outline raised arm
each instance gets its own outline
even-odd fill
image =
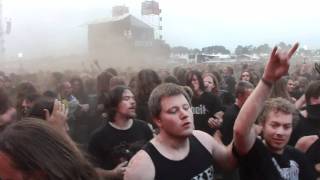
[[[254,130],[254,124],[263,106],[264,101],[267,99],[271,91],[273,85],[275,81],[281,78],[282,76],[287,74],[289,67],[289,61],[291,57],[297,49],[299,45],[297,43],[287,52],[279,51],[275,46],[272,52],[265,68],[264,73],[262,78],[255,89],[245,102],[240,111],[235,122],[234,129],[234,144],[239,154],[242,155],[247,154],[252,147],[254,143],[256,138],[256,134]]]

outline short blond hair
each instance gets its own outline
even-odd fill
[[[281,97],[276,97],[278,98],[272,98],[268,99],[265,103],[262,111],[258,119],[258,122],[262,124],[266,122],[265,121],[270,112],[281,112],[285,114],[291,114],[293,115],[296,111],[296,109],[294,105],[289,101],[288,100]]]

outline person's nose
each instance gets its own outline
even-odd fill
[[[26,107],[27,105],[27,103],[25,99],[22,101],[22,107]]]
[[[276,131],[276,135],[279,136],[283,136],[285,133],[285,129],[281,126],[277,128]]]
[[[181,120],[185,119],[189,117],[189,110],[190,109],[186,110],[182,108],[180,111],[180,116]]]
[[[136,104],[136,102],[134,98],[130,98],[130,103],[132,104]]]

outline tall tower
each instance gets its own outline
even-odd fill
[[[155,35],[155,39],[161,40],[163,39],[162,34],[162,28],[163,30],[162,23],[162,18],[160,15],[162,10],[160,9],[159,4],[157,1],[151,0],[146,0],[141,3],[141,14],[143,18],[144,21],[148,21],[146,22],[152,27],[153,27]]]

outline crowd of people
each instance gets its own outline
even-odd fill
[[[96,74],[83,74],[79,72],[61,72],[29,74],[10,74],[0,71],[0,179],[11,179],[16,180],[33,179],[42,180],[46,179],[55,180],[124,179],[128,180],[171,179],[178,180],[193,179],[248,180],[310,180],[320,178],[320,105],[320,73],[313,68],[313,64],[300,63],[300,66],[289,68],[291,59],[298,47],[296,43],[290,50],[285,51],[274,48],[266,64],[260,63],[242,64],[196,65],[178,66],[172,69],[143,69],[139,71],[122,71],[112,68],[108,68]]]

